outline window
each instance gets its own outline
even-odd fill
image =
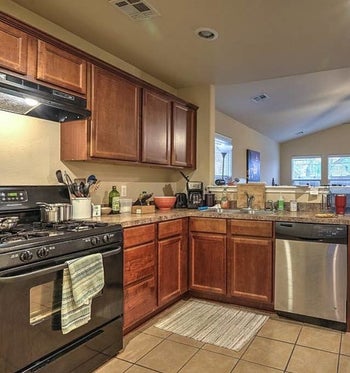
[[[232,139],[228,137],[219,134],[215,134],[215,180],[220,179],[224,179],[226,183],[230,180],[232,180]]]
[[[321,157],[307,157],[292,157],[291,163],[292,175],[292,185],[302,185],[319,186],[321,183]]]
[[[350,185],[350,156],[328,156],[328,185]]]

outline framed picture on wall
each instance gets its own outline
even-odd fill
[[[260,180],[260,152],[247,149],[247,183],[252,182],[259,182]]]

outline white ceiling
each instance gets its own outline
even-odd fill
[[[106,0],[12,0],[16,3],[59,25],[176,88],[207,84],[216,85],[216,109],[275,140],[281,142],[337,125],[350,122],[350,0],[172,0],[145,0],[159,12],[161,16],[142,21],[134,21],[114,7]],[[201,27],[208,27],[218,31],[220,37],[213,41],[204,40],[195,35],[195,30]],[[250,98],[265,92],[271,98],[255,104]]]

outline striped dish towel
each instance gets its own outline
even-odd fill
[[[87,323],[91,318],[91,308],[92,298],[100,292],[104,286],[104,272],[102,255],[99,253],[86,256],[78,259],[67,261],[68,267],[63,270],[62,302],[61,307],[61,325],[62,333],[66,334],[75,329]]]

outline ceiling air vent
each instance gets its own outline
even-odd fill
[[[160,15],[159,12],[155,10],[152,6],[145,1],[135,0],[109,0],[109,4],[110,3],[132,19],[138,21],[142,20],[146,20]]]
[[[271,97],[266,94],[267,93],[264,93],[260,94],[256,96],[251,98],[251,101],[255,103],[258,103],[266,100],[270,98]]]

